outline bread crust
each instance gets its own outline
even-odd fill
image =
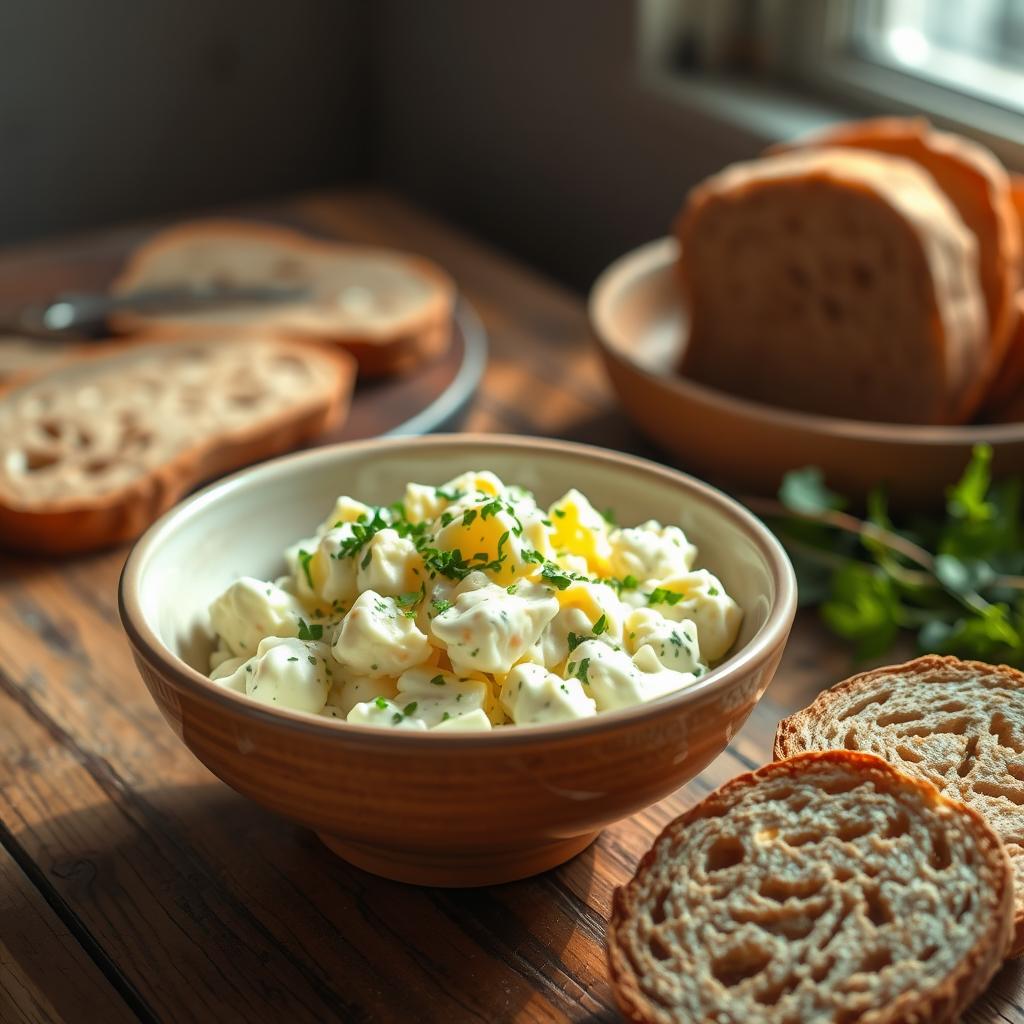
[[[1024,673],[1008,666],[961,660],[953,656],[925,655],[904,664],[884,667],[857,674],[822,692],[809,706],[782,720],[777,727],[773,756],[778,759],[791,757],[807,752],[810,748],[805,740],[814,722],[833,720],[838,702],[859,692],[871,690],[882,679],[904,678],[912,681],[915,688],[927,687],[931,683],[941,684],[951,678],[971,678],[972,674],[990,678],[997,675],[1008,688],[1020,691],[1024,700]],[[1024,902],[1018,893],[1014,914],[1014,934],[1010,955],[1016,957],[1024,953]],[[982,813],[971,807],[975,813]]]
[[[769,150],[774,153],[788,148],[841,146],[887,153],[912,160],[927,171],[953,203],[966,224],[978,238],[979,274],[989,319],[989,348],[975,387],[966,394],[957,419],[967,419],[981,404],[1003,361],[1016,325],[1015,296],[1021,285],[1022,229],[1015,209],[1009,175],[995,156],[986,148],[959,135],[934,130],[925,118],[882,117],[844,124]]]
[[[347,353],[323,344],[262,336],[258,340],[314,364],[325,382],[317,394],[290,408],[242,428],[227,428],[185,448],[113,491],[94,494],[67,494],[60,500],[25,503],[0,487],[0,546],[45,555],[79,554],[132,540],[191,489],[204,480],[287,451],[339,423],[347,411],[355,376],[355,362]],[[53,380],[58,386],[64,370],[78,371],[91,365],[102,371],[105,363],[133,353],[141,358],[184,344],[177,341],[154,345],[143,339],[94,346],[88,354],[66,360],[48,373],[26,375],[6,382],[0,390],[0,408],[23,387]],[[210,345],[247,343],[241,336],[229,341],[217,340]]]
[[[182,246],[205,240],[216,242],[246,241],[278,247],[282,253],[298,259],[366,258],[401,263],[410,276],[428,284],[431,298],[412,314],[380,331],[369,326],[361,330],[329,324],[329,317],[272,307],[261,308],[251,321],[240,322],[236,329],[218,319],[205,319],[193,313],[187,319],[123,311],[110,317],[111,326],[117,333],[140,334],[153,338],[204,335],[210,332],[266,330],[299,340],[316,340],[334,343],[356,357],[363,376],[382,376],[403,372],[443,353],[450,343],[455,287],[451,277],[434,262],[413,254],[315,239],[283,226],[241,220],[210,219],[183,223],[159,232],[137,248],[111,287],[112,293],[127,293],[145,286],[151,264]]]
[[[810,148],[730,166],[693,189],[675,227],[683,250],[679,266],[690,312],[690,339],[684,351],[681,373],[752,398],[816,412],[882,421],[949,423],[964,419],[967,397],[974,392],[989,346],[984,302],[975,266],[977,242],[947,198],[927,173],[905,158],[844,148]],[[867,397],[837,370],[830,379],[806,379],[810,364],[786,352],[787,364],[776,365],[765,345],[759,342],[757,324],[749,325],[749,346],[741,354],[738,342],[724,346],[719,325],[722,299],[712,300],[700,283],[702,255],[708,233],[722,234],[722,217],[734,209],[751,210],[771,197],[794,206],[813,192],[835,206],[841,198],[852,211],[872,213],[900,243],[910,261],[904,271],[922,282],[920,330],[929,355],[913,354],[927,363],[914,383],[913,402]],[[877,383],[892,380],[892,371],[873,363],[870,378]],[[794,383],[793,368],[804,367],[801,380]],[[813,356],[813,341],[806,342],[803,353]]]
[[[695,820],[721,815],[734,794],[766,778],[787,777],[799,781],[814,765],[832,765],[851,773],[869,777],[878,791],[912,790],[927,808],[940,806],[960,816],[976,838],[981,853],[996,882],[996,894],[999,910],[989,921],[986,934],[941,982],[930,990],[904,991],[892,1002],[858,1017],[866,1024],[954,1024],[964,1008],[982,992],[1003,961],[1010,943],[1012,923],[1011,867],[1004,848],[982,817],[974,810],[943,797],[933,785],[900,772],[879,757],[848,751],[803,753],[734,778],[665,828],[640,862],[631,882],[615,890],[607,936],[609,968],[614,996],[623,1015],[636,1024],[666,1024],[674,1018],[658,1012],[641,989],[634,966],[618,933],[636,912],[636,882],[656,864],[662,842],[683,833]]]

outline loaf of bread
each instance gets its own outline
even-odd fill
[[[879,758],[847,751],[796,756],[733,780],[668,826],[642,860],[631,883],[615,892],[608,937],[611,978],[618,1005],[628,1020],[650,1024],[792,1024],[867,1021],[878,1024],[950,1024],[989,981],[1006,955],[1013,924],[1009,861],[996,836],[976,812],[946,799],[930,784],[900,773]]]
[[[338,421],[347,408],[356,366],[349,355],[330,346],[271,338],[223,340],[176,341],[141,345],[112,345],[0,392],[0,545],[47,554],[85,551],[131,539],[195,485],[205,479],[295,447]]]
[[[307,294],[293,302],[198,309],[174,314],[120,313],[112,317],[112,326],[120,332],[169,334],[222,332],[228,329],[262,330],[336,343],[354,355],[364,376],[397,373],[444,352],[450,342],[455,289],[450,277],[434,263],[422,258],[389,250],[318,241],[282,227],[243,221],[212,220],[185,223],[158,233],[136,251],[112,287],[113,293],[129,293],[178,286],[273,286],[306,290]]]
[[[1014,206],[1009,174],[990,150],[960,135],[937,131],[923,118],[882,117],[839,125],[782,147],[774,147],[773,152],[794,146],[847,147],[886,153],[911,160],[927,171],[953,204],[967,227],[974,233],[978,243],[978,265],[990,328],[988,353],[977,383],[977,391],[970,396],[969,408],[976,407],[1002,363],[1016,323],[1015,296],[1021,285],[1022,230]]]
[[[977,240],[930,175],[905,158],[845,148],[799,150],[731,166],[693,189],[676,226],[682,249],[680,268],[691,320],[681,368],[686,376],[740,396],[795,409],[867,420],[916,423],[948,423],[963,419],[988,352],[988,321],[978,275]]]
[[[779,723],[774,756],[782,758],[806,751],[841,748],[878,754],[900,769],[935,784],[944,795],[976,809],[1002,839],[1014,867],[1015,925],[1014,955],[1024,951],[1024,674],[1010,668],[931,655],[905,664],[861,673],[823,692],[809,707]]]

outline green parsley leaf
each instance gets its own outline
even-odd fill
[[[789,510],[802,515],[816,515],[829,510],[842,509],[845,504],[842,498],[826,487],[823,474],[817,467],[807,467],[802,469],[790,471],[785,476],[779,491],[779,499]]]
[[[297,638],[302,641],[318,641],[322,639],[323,633],[323,624],[307,624],[304,619],[299,618],[298,623],[298,627]]]
[[[572,653],[580,644],[584,642],[585,638],[573,632],[569,632],[567,636],[568,652]]]
[[[387,700],[382,696],[378,696],[374,702],[377,708],[381,710],[386,710],[388,706]]]
[[[406,705],[403,709],[403,714],[407,717],[411,715],[416,711],[418,704],[415,700]]]
[[[664,588],[658,587],[647,595],[649,605],[662,604],[673,606],[683,600],[684,595],[676,592],[670,591]]]
[[[606,631],[607,623],[606,615],[602,613],[598,620],[593,625],[592,631],[595,636],[600,636]]]
[[[303,549],[299,549],[298,554],[298,559],[310,589],[315,589],[310,567],[310,563],[313,557],[313,553],[308,552]]]
[[[437,686],[444,686],[445,682],[444,678],[442,674],[438,674],[429,680],[431,684]]]

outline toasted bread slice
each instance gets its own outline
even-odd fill
[[[694,189],[676,227],[683,248],[680,266],[692,323],[681,366],[683,374],[718,388],[764,402],[816,413],[887,422],[946,423],[961,419],[988,350],[987,319],[977,271],[977,241],[929,174],[911,161],[874,152],[835,148],[801,150],[731,166]]]
[[[986,403],[989,418],[1001,422],[1024,422],[1024,290],[1017,294],[1017,322],[1001,366],[996,376],[991,382]]]
[[[927,171],[955,206],[965,224],[977,237],[980,278],[987,309],[990,331],[989,351],[980,378],[976,395],[971,396],[971,406],[976,406],[989,380],[993,378],[1001,364],[1015,326],[1014,298],[1021,284],[1022,231],[1013,203],[1009,174],[990,150],[960,135],[937,131],[923,118],[883,117],[838,125],[790,144],[798,146],[846,146],[891,154],[910,159]]]
[[[809,707],[780,722],[775,741],[775,757],[788,757],[805,751],[838,748],[866,751],[883,757],[898,768],[935,784],[946,797],[962,802],[980,812],[1003,841],[1014,867],[1015,925],[1014,956],[1024,951],[1024,674],[1007,667],[931,655],[900,665],[878,669],[854,676],[821,693]]]
[[[0,391],[0,545],[47,554],[82,552],[131,539],[201,480],[293,448],[338,421],[348,405],[355,369],[352,357],[330,346],[267,337],[252,339],[176,341],[141,345],[115,345]]]
[[[243,221],[213,220],[185,223],[156,234],[137,250],[111,288],[117,294],[178,285],[276,286],[306,288],[309,296],[294,302],[211,309],[156,315],[122,312],[111,319],[116,331],[168,334],[222,332],[229,329],[262,330],[333,342],[355,355],[364,376],[397,373],[446,350],[449,343],[455,291],[451,278],[432,261],[395,251],[319,241],[282,227]]]
[[[899,772],[877,757],[840,751],[794,757],[735,779],[668,826],[642,860],[632,881],[615,893],[608,936],[611,977],[618,1004],[628,1020],[653,1024],[792,1024],[867,1021],[877,1024],[948,1024],[982,990],[1004,959],[1012,927],[1011,867],[996,836],[977,813],[941,796],[933,786]]]

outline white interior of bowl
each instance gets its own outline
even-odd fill
[[[370,442],[319,449],[254,467],[206,490],[167,515],[143,539],[127,570],[135,575],[141,613],[149,627],[171,651],[205,676],[212,640],[206,611],[211,601],[242,574],[271,580],[283,571],[282,550],[300,538],[310,535],[341,493],[381,505],[400,498],[408,481],[439,485],[467,469],[491,469],[505,481],[529,487],[545,505],[573,486],[584,492],[598,508],[613,507],[621,525],[634,525],[650,518],[681,526],[699,549],[698,565],[715,573],[745,612],[736,652],[763,627],[777,594],[767,551],[751,531],[744,512],[723,496],[690,478],[633,459],[583,447],[524,443],[481,436]]]

